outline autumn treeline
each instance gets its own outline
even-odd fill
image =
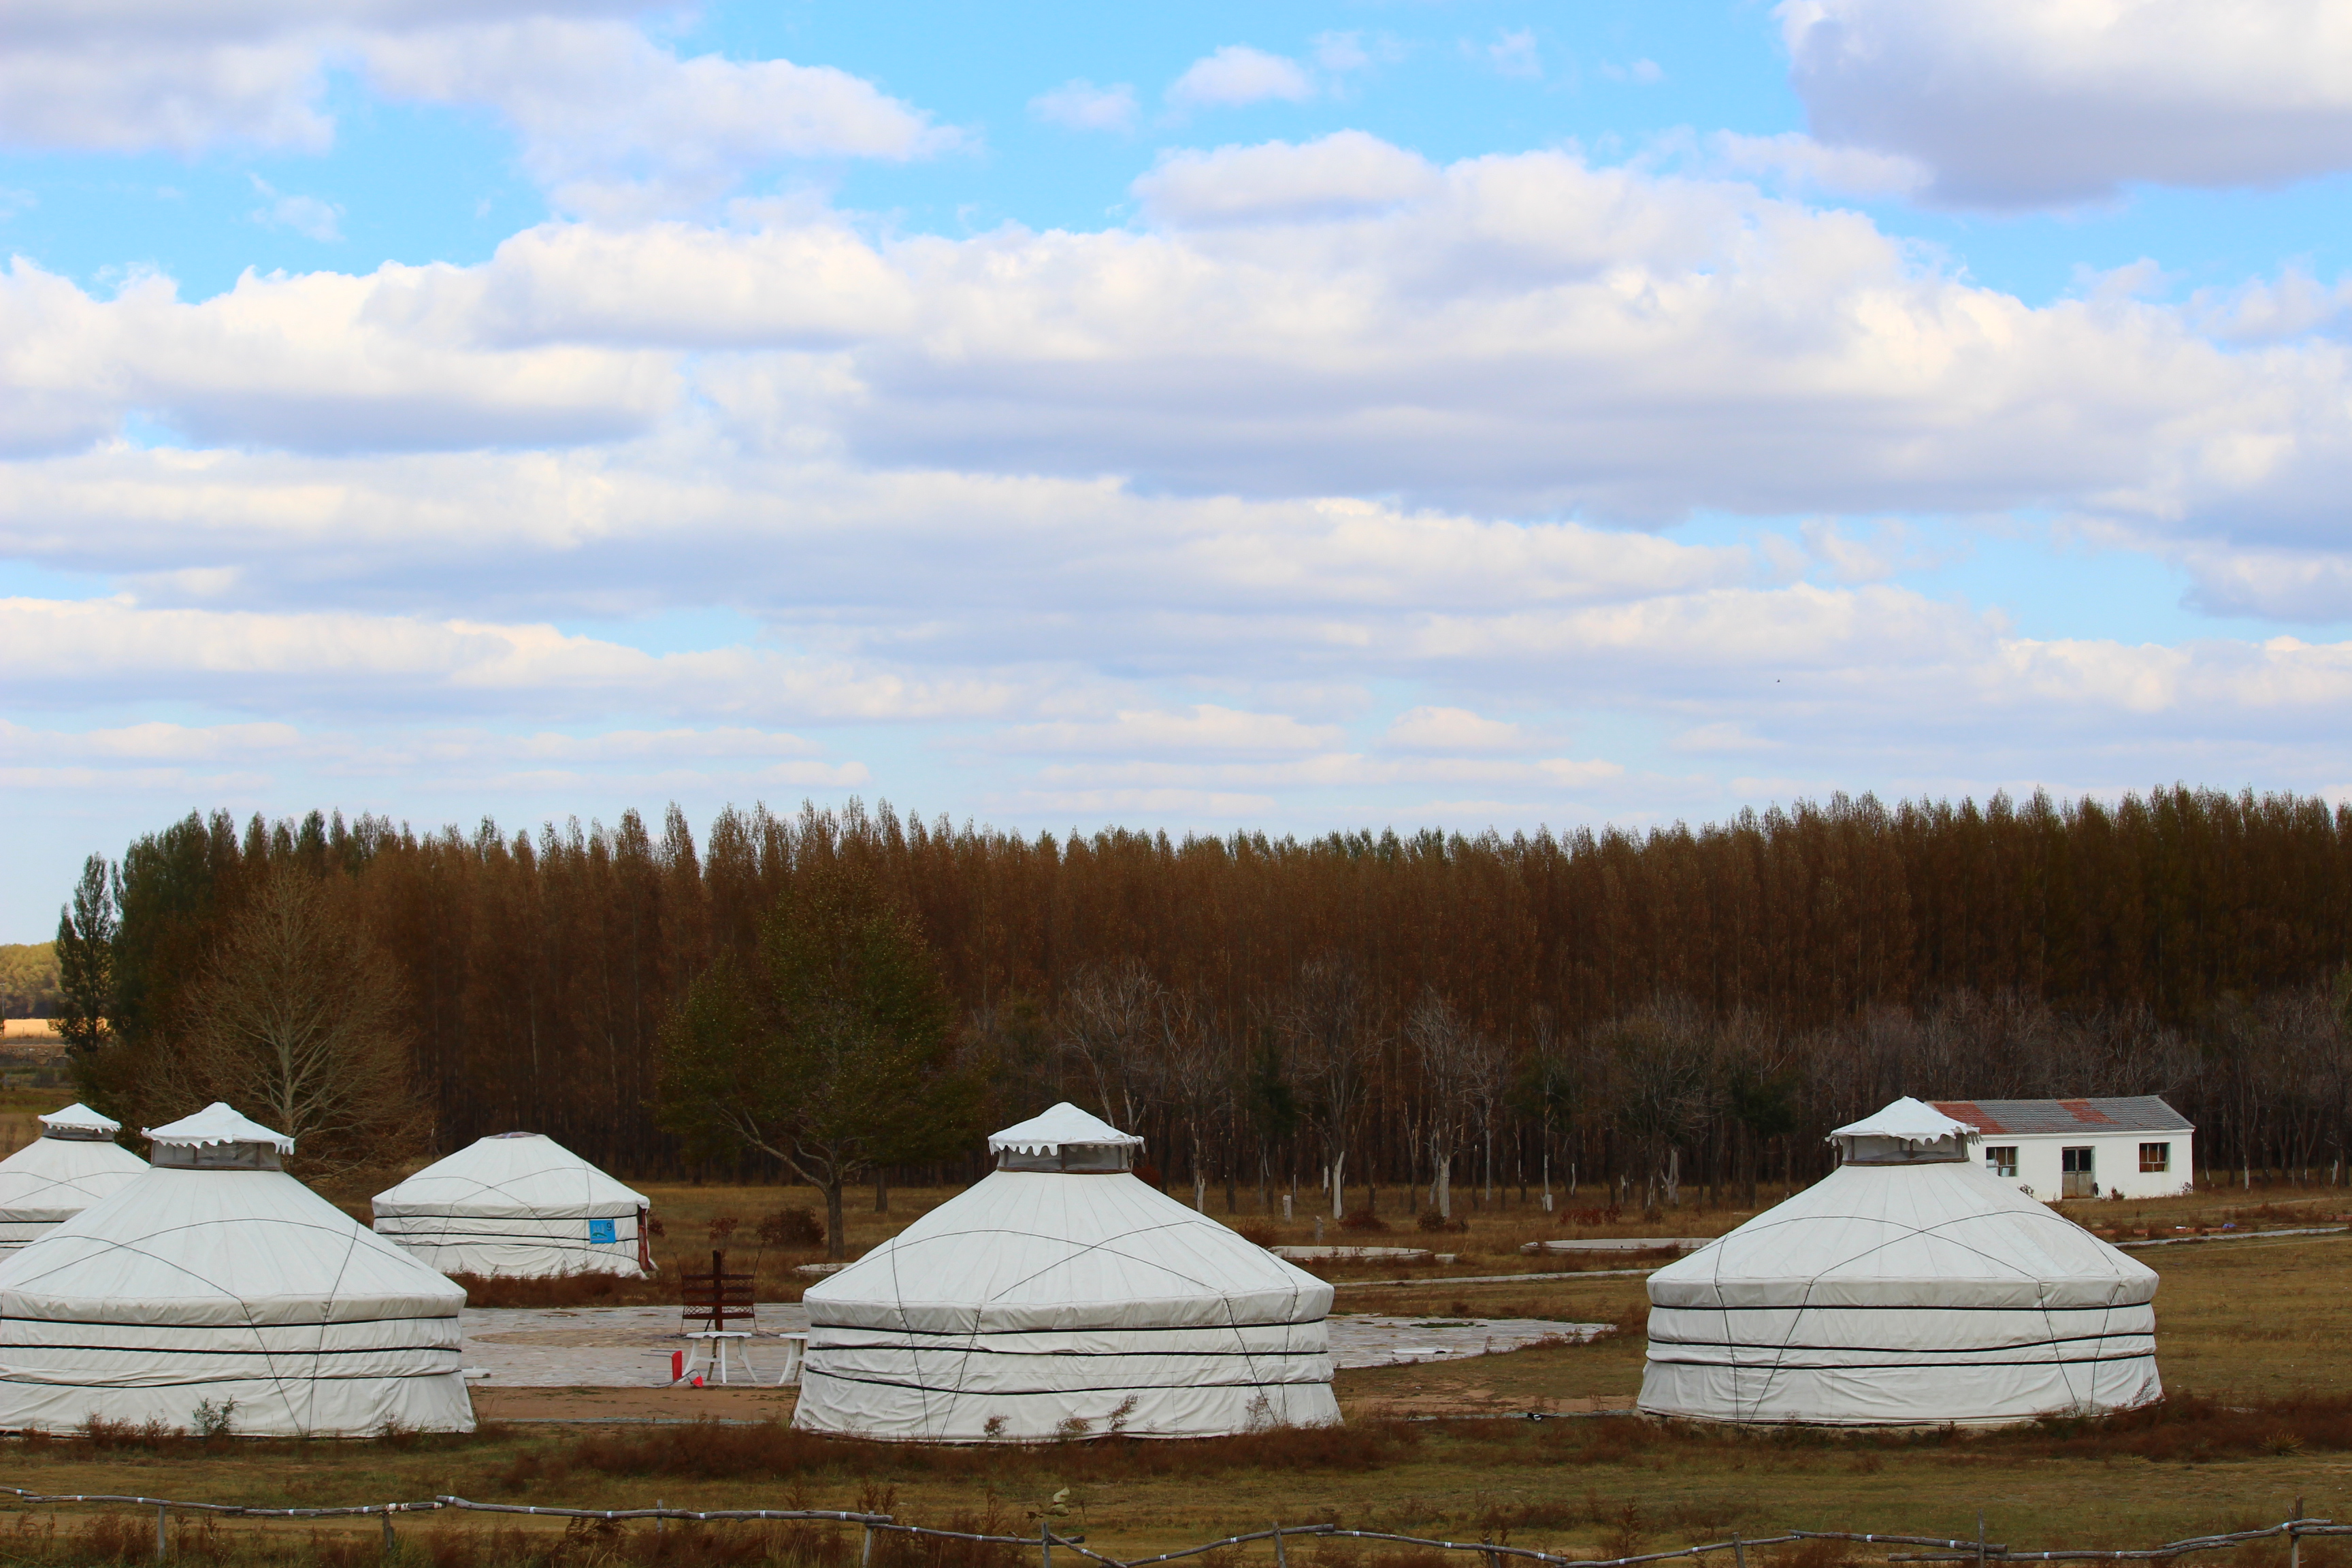
[[[1891,1100],[2162,1093],[2198,1123],[2200,1163],[2327,1182],[2342,1159],[2352,1068],[2338,987],[2352,934],[2352,814],[2314,799],[2180,790],[2103,804],[1828,802],[1648,833],[1186,837],[1129,832],[1034,837],[866,809],[724,812],[699,847],[675,806],[657,834],[633,812],[614,826],[420,834],[373,818],[246,825],[194,816],[132,845],[122,859],[107,1005],[120,1039],[167,1039],[184,977],[204,969],[224,917],[273,870],[315,873],[398,972],[415,1074],[439,1149],[508,1129],[541,1130],[624,1173],[677,1173],[681,1155],[654,1123],[657,1032],[687,985],[719,952],[751,949],[761,921],[813,867],[854,862],[916,911],[959,1006],[961,1048],[987,1065],[1006,1121],[1067,1097],[1146,1134],[1163,1179],[1252,1210],[1296,1185],[1309,1205],[1337,1165],[1348,1206],[1400,1210],[1574,1181],[1582,1204],[1675,1200],[1821,1170],[1822,1131]]]

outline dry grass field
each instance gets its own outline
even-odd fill
[[[1573,1228],[1517,1205],[1472,1215],[1466,1233],[1326,1231],[1326,1239],[1439,1247],[1460,1255],[1454,1265],[1347,1268],[1338,1310],[1444,1317],[1538,1316],[1622,1324],[1601,1342],[1447,1363],[1342,1373],[1339,1383],[1348,1429],[1192,1444],[1091,1443],[1016,1452],[898,1449],[804,1437],[775,1426],[488,1426],[472,1439],[397,1438],[359,1443],[113,1446],[84,1440],[0,1444],[0,1485],[283,1504],[349,1502],[444,1494],[545,1505],[885,1508],[904,1520],[1033,1532],[1041,1514],[1126,1558],[1267,1523],[1325,1521],[1610,1554],[1792,1527],[1972,1535],[1980,1510],[1995,1540],[2021,1546],[2130,1545],[2282,1519],[2300,1496],[2312,1514],[2352,1514],[2352,1237],[2282,1236],[2184,1243],[2141,1253],[2164,1277],[2158,1302],[2162,1366],[2173,1398],[2153,1415],[1987,1434],[1755,1434],[1694,1431],[1610,1414],[1532,1422],[1515,1413],[1625,1405],[1640,1387],[1643,1281],[1519,1253],[1520,1242]],[[852,1547],[831,1536],[735,1526],[614,1535],[448,1515],[404,1526],[409,1548],[451,1568],[476,1561],[791,1560],[830,1568]],[[2345,1205],[2327,1191],[2256,1190],[2145,1204],[2078,1205],[2086,1222],[2175,1236],[2234,1225],[2281,1229],[2333,1218]],[[748,1234],[761,1215],[814,1194],[784,1188],[653,1185],[667,1262],[706,1248],[710,1221],[731,1215]],[[233,1523],[186,1537],[186,1553],[236,1559],[280,1552],[310,1562],[376,1554],[375,1529]],[[50,1537],[44,1513],[0,1547],[10,1557],[85,1560],[152,1551],[152,1514],[99,1525],[83,1510]],[[1690,1209],[1580,1227],[1622,1236],[1717,1234],[1743,1215]],[[952,1194],[901,1190],[885,1216],[854,1205],[849,1242],[860,1251]],[[1294,1552],[1300,1568],[1435,1568],[1426,1561],[1325,1546]],[[796,1294],[801,1253],[761,1258],[763,1300]],[[1771,1568],[1818,1568],[1885,1554],[1819,1549],[1766,1558]],[[2280,1568],[2284,1553],[2261,1547],[2222,1561]],[[680,1415],[743,1407],[675,1394]],[[2310,1568],[2335,1568],[2332,1543],[2305,1546]],[[1226,1554],[1214,1568],[1255,1568],[1271,1553]],[[1304,1222],[1274,1228],[1276,1240],[1310,1239]],[[662,1281],[629,1296],[661,1300]],[[922,1568],[961,1568],[952,1553]]]

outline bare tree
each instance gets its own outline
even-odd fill
[[[1061,1043],[1092,1080],[1101,1114],[1124,1130],[1139,1131],[1151,1108],[1164,1097],[1171,997],[1141,961],[1131,956],[1080,972],[1066,988],[1058,1021]]]
[[[1654,1206],[1661,1192],[1669,1206],[1677,1204],[1681,1147],[1709,1110],[1710,1068],[1708,1044],[1703,1020],[1695,1008],[1678,1000],[1648,1006],[1616,1021],[1604,1030],[1612,1051],[1617,1116],[1621,1129],[1648,1158],[1650,1168],[1643,1206]]]
[[[296,1140],[293,1169],[313,1179],[329,1180],[391,1166],[425,1144],[424,1117],[411,1088],[402,984],[391,962],[333,897],[338,889],[320,876],[290,867],[271,871],[228,921],[156,1064],[151,1095],[156,1114],[183,1114],[214,1100],[225,1100]]]
[[[1311,1088],[1311,1112],[1326,1149],[1333,1217],[1344,1217],[1345,1169],[1352,1136],[1369,1095],[1368,1048],[1373,1027],[1373,1001],[1361,973],[1350,956],[1330,952],[1301,965],[1293,991],[1287,1020],[1302,1077]]]
[[[1499,1085],[1499,1068],[1492,1046],[1445,997],[1428,988],[1406,1022],[1405,1035],[1418,1059],[1428,1098],[1432,1180],[1430,1197],[1441,1218],[1451,1219],[1451,1169],[1466,1116],[1476,1102],[1486,1105],[1490,1121],[1493,1098]]]

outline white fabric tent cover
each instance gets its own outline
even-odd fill
[[[488,1136],[423,1169],[373,1200],[374,1229],[437,1270],[482,1276],[539,1276],[602,1272],[635,1277],[646,1271],[642,1226],[650,1201],[543,1134],[516,1132]]]
[[[148,1169],[146,1163],[111,1141],[121,1124],[77,1103],[40,1118],[45,1134],[0,1162],[0,1256],[15,1250],[117,1191]]]
[[[68,1433],[91,1419],[192,1430],[198,1405],[234,1402],[230,1428],[242,1435],[361,1437],[386,1428],[469,1432],[475,1426],[458,1358],[461,1289],[341,1213],[280,1169],[189,1167],[169,1162],[218,1145],[269,1164],[290,1141],[257,1127],[267,1144],[236,1136],[218,1105],[184,1122],[151,1130],[158,1164],[0,1263],[0,1429]]]
[[[1640,1406],[1650,1414],[1727,1422],[1879,1425],[2011,1423],[2051,1413],[2128,1408],[2161,1396],[2154,1342],[2156,1273],[1983,1170],[1957,1138],[1958,1157],[1854,1159],[1803,1192],[1650,1277],[1649,1342]],[[1932,1139],[1934,1128],[1861,1123],[1832,1137]]]
[[[887,1440],[940,1442],[1032,1441],[1077,1433],[1171,1438],[1224,1435],[1274,1426],[1337,1424],[1327,1325],[1332,1288],[1123,1172],[999,1170],[805,1293],[810,1326],[795,1427]],[[997,1135],[1039,1147],[1034,1122]]]

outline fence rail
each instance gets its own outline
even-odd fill
[[[1747,1568],[1748,1550],[1812,1540],[1930,1549],[1888,1554],[1889,1563],[2001,1563],[2167,1561],[2194,1552],[2227,1550],[2284,1536],[2290,1543],[2291,1568],[2300,1568],[2300,1542],[2304,1538],[2352,1536],[2352,1524],[2300,1515],[2263,1528],[2191,1537],[2144,1549],[2104,1548],[2020,1550],[1990,1541],[1883,1532],[1796,1531],[1755,1538],[1738,1536],[1669,1551],[1587,1560],[1488,1540],[1467,1542],[1346,1528],[1328,1523],[1286,1526],[1233,1535],[1151,1556],[1124,1561],[1090,1549],[1083,1541],[1042,1524],[1036,1536],[975,1533],[910,1524],[887,1514],[822,1510],[702,1510],[666,1507],[600,1510],[477,1501],[447,1494],[420,1500],[315,1508],[276,1508],[110,1494],[49,1494],[0,1485],[0,1495],[23,1508],[79,1506],[155,1508],[157,1514],[157,1562],[166,1557],[168,1517],[173,1510],[254,1519],[314,1520],[379,1517],[387,1551],[396,1542],[392,1520],[397,1514],[447,1510],[604,1521],[811,1521],[858,1526],[862,1531],[860,1568],[869,1563],[876,1532],[1039,1549],[1041,1568],[1052,1568],[1052,1552],[1058,1547],[1108,1568],[1142,1568],[1259,1542],[1273,1542],[1279,1568],[1287,1568],[1286,1543],[1289,1540],[1343,1538],[1482,1554],[1486,1568],[1503,1568],[1503,1558],[1525,1559],[1559,1568],[1622,1568],[1727,1553],[1734,1568]]]

